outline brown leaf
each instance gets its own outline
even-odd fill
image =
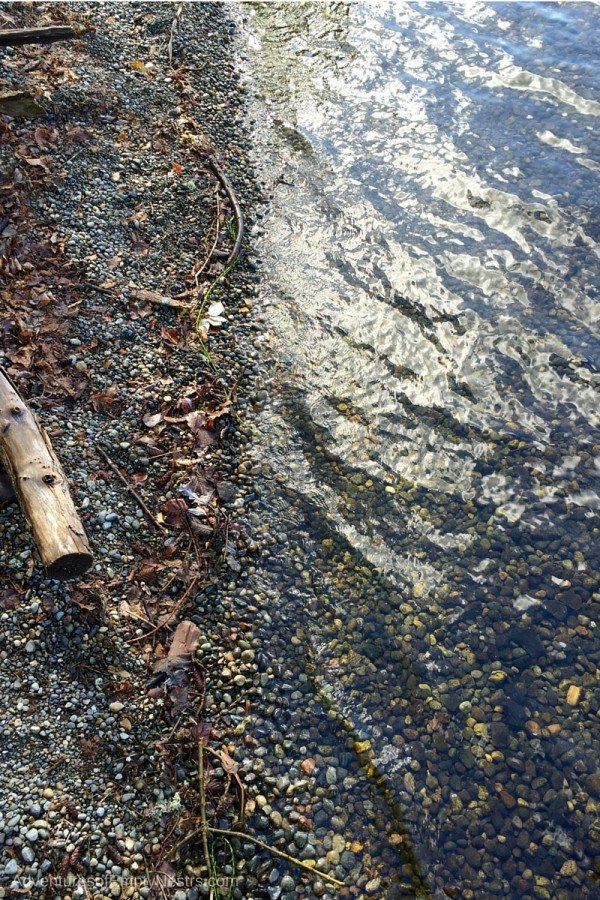
[[[46,173],[50,173],[50,170],[47,164],[48,158],[28,157],[22,157],[27,164],[33,167],[38,167],[43,169]]]
[[[122,694],[124,695],[134,693],[136,690],[135,685],[131,681],[126,680],[122,681],[114,681],[109,683],[108,688],[110,693],[118,694]]]
[[[186,520],[186,513],[187,507],[183,499],[172,499],[165,502],[162,507],[162,513],[164,521],[168,524],[177,527],[182,527]]]
[[[196,440],[196,444],[203,449],[215,443],[216,439],[213,433],[208,430],[205,426],[205,416],[197,411],[192,411],[186,417],[186,421]]]
[[[225,772],[232,775],[238,772],[239,768],[239,764],[232,759],[229,755],[224,749],[220,749],[218,753],[222,766]]]
[[[122,600],[119,604],[119,614],[125,618],[130,618],[147,622],[148,619],[141,605],[137,603],[131,603],[126,600]]]
[[[213,730],[212,726],[205,722],[195,723],[191,730],[191,738],[203,746],[207,746],[210,740]]]
[[[182,336],[176,327],[164,326],[161,329],[161,340],[170,347],[179,347],[183,344]]]
[[[95,411],[108,415],[113,414],[113,408],[118,402],[118,386],[114,384],[103,390],[90,394],[90,400]]]
[[[213,428],[216,421],[229,412],[233,404],[233,397],[231,396],[225,399],[218,406],[210,406],[206,408],[205,425],[209,428]]]
[[[167,659],[192,657],[196,650],[200,639],[200,630],[195,624],[187,619],[179,624],[174,634],[168,654]]]
[[[170,889],[174,887],[176,883],[177,875],[176,869],[169,862],[164,860],[153,876],[153,882],[164,889]]]
[[[165,566],[158,561],[150,559],[146,559],[142,563],[135,575],[139,580],[147,584],[155,583],[162,572]]]

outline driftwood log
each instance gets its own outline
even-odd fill
[[[43,564],[50,578],[62,580],[82,575],[90,566],[93,560],[84,530],[71,498],[66,477],[46,434],[35,416],[23,401],[6,376],[0,371],[0,461],[11,483],[22,510],[28,521]]]
[[[87,31],[87,28],[80,26],[50,26],[46,27],[0,30],[0,47],[11,47],[32,44],[46,44],[62,40],[67,40],[79,37]]]

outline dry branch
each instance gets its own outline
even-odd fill
[[[20,46],[30,44],[46,44],[58,41],[72,39],[82,36],[88,29],[82,26],[47,26],[49,27],[0,30],[0,47],[15,46]]]
[[[218,179],[226,193],[231,203],[236,221],[237,229],[235,242],[227,260],[226,268],[232,266],[240,255],[245,229],[243,213],[234,189],[228,177],[220,166],[214,155],[210,155],[209,159],[209,163],[214,173]]]
[[[44,566],[49,577],[60,580],[80,576],[89,568],[93,560],[84,530],[71,498],[66,477],[48,437],[35,416],[23,401],[6,376],[0,371],[0,461],[8,476],[20,505],[29,523]]]
[[[120,480],[126,489],[136,501],[150,523],[155,528],[160,531],[164,531],[164,529],[157,520],[135,488],[131,485],[116,464],[115,464],[102,447],[97,446],[96,449],[103,459]]]

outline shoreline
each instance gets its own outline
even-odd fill
[[[91,22],[96,30],[81,41],[2,52],[4,78],[37,93],[49,114],[35,120],[7,119],[3,152],[7,173],[22,165],[10,222],[15,234],[5,248],[11,257],[33,265],[12,279],[4,362],[48,429],[66,471],[95,554],[95,566],[83,579],[63,585],[46,581],[33,555],[30,536],[15,507],[4,507],[2,559],[11,582],[3,594],[0,687],[3,695],[0,895],[28,879],[39,885],[53,877],[59,896],[80,878],[98,879],[94,897],[152,897],[146,874],[162,862],[167,889],[178,887],[164,851],[181,837],[178,784],[185,770],[170,778],[158,747],[168,731],[164,703],[146,696],[153,665],[165,656],[177,621],[190,616],[202,628],[199,653],[207,684],[206,714],[221,734],[214,746],[233,749],[233,731],[260,679],[252,650],[238,623],[240,613],[219,604],[221,586],[241,569],[240,559],[258,550],[249,537],[235,533],[238,489],[232,480],[245,436],[236,425],[256,378],[248,321],[256,276],[243,265],[224,280],[219,262],[208,265],[212,299],[224,302],[201,348],[191,323],[174,310],[157,310],[143,300],[144,292],[175,297],[188,288],[214,232],[216,181],[205,161],[207,150],[218,154],[248,213],[257,198],[247,166],[231,52],[232,26],[220,8],[186,8],[173,42],[173,69],[165,46],[173,19],[171,7],[72,4],[48,9],[46,18]],[[164,533],[153,531],[132,498],[98,453],[103,448],[163,524]],[[196,896],[203,879],[186,869],[197,857],[197,848],[180,861],[186,888],[172,896]],[[186,146],[181,136],[194,130],[199,116],[200,155]],[[202,513],[199,531],[187,534],[185,507]],[[14,17],[18,24],[39,24],[36,7]],[[221,222],[221,246],[228,247],[227,222]],[[243,873],[235,895],[249,896]],[[40,61],[30,75],[26,66],[33,54]],[[32,334],[27,333],[23,316],[33,316]],[[6,763],[20,758],[16,774]]]

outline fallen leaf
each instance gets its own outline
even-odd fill
[[[233,760],[225,750],[221,749],[218,753],[222,766],[225,772],[229,774],[234,774],[238,772],[239,768],[239,764]]]
[[[187,507],[184,500],[180,499],[172,499],[165,502],[162,507],[162,520],[168,524],[177,527],[182,527],[186,520]]]
[[[147,584],[155,583],[164,568],[163,564],[155,560],[149,559],[145,559],[141,564],[135,575],[139,580]]]
[[[33,167],[37,167],[42,168],[45,172],[50,173],[50,170],[47,164],[46,159],[42,158],[34,157],[22,157],[27,164]]]
[[[131,291],[132,296],[137,299],[148,302],[163,303],[168,305],[171,299],[157,292],[143,289],[135,289]]]
[[[206,410],[205,423],[206,427],[210,428],[214,427],[214,423],[220,418],[230,411],[233,404],[233,397],[228,397],[215,407],[208,407]]]
[[[119,614],[125,618],[134,618],[132,619],[148,622],[148,619],[140,604],[135,603],[133,604],[126,600],[122,600],[119,604]]]
[[[196,650],[200,639],[200,629],[192,622],[188,620],[184,620],[178,625],[173,637],[166,659],[170,664],[179,659],[188,659],[192,657]],[[164,661],[162,661],[155,666],[155,671],[160,671],[164,666]]]
[[[118,388],[116,384],[112,384],[107,388],[101,391],[95,392],[90,395],[90,400],[95,411],[108,415],[113,414],[113,409],[118,403]]]
[[[183,343],[181,335],[177,328],[170,326],[163,326],[161,329],[161,340],[170,347],[179,347]]]
[[[159,424],[162,420],[162,413],[159,412],[154,414],[148,414],[144,415],[142,420],[144,425],[149,428],[152,428]]]

